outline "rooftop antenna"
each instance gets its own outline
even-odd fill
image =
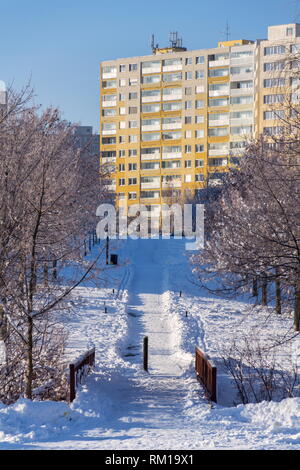
[[[170,32],[170,34],[169,39],[171,48],[182,47],[182,38],[179,37],[177,31],[173,32]]]
[[[221,34],[225,35],[226,41],[229,41],[230,39],[231,33],[230,26],[228,21],[227,19],[225,31]]]
[[[151,48],[154,54],[155,50],[159,48],[159,44],[157,42],[155,45],[155,38],[154,34],[152,34],[151,39]]]

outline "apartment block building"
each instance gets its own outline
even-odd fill
[[[100,75],[100,156],[101,164],[107,165],[111,175],[109,186],[116,194],[118,205],[140,203],[159,211],[160,205],[192,194],[205,186],[221,184],[223,175],[231,165],[238,165],[244,148],[250,139],[262,133],[275,133],[279,128],[278,119],[285,89],[296,84],[282,75],[286,56],[297,51],[300,44],[300,24],[288,24],[268,27],[268,40],[236,40],[219,42],[216,48],[189,51],[177,44],[163,49],[155,46],[152,55],[106,61],[101,64]]]

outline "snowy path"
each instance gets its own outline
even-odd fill
[[[300,398],[288,399],[278,403],[264,403],[224,407],[228,394],[231,401],[234,393],[228,385],[228,377],[218,370],[218,378],[220,403],[212,408],[203,395],[203,391],[195,379],[194,366],[194,348],[196,344],[205,348],[220,365],[219,343],[229,341],[234,330],[253,328],[252,316],[246,317],[246,323],[240,324],[248,307],[243,302],[214,298],[191,281],[192,276],[183,240],[127,240],[118,250],[123,267],[111,269],[105,273],[103,285],[80,286],[73,298],[74,311],[63,319],[71,333],[70,342],[71,354],[76,356],[93,343],[96,347],[96,371],[88,377],[71,406],[65,403],[19,401],[10,407],[0,406],[0,449],[207,449],[300,449]],[[149,338],[149,374],[142,370],[142,340],[146,334]]]
[[[154,380],[157,375],[165,377],[167,376],[174,377],[182,375],[182,369],[174,358],[174,354],[178,351],[179,346],[178,341],[178,336],[174,330],[174,323],[169,311],[169,292],[170,288],[169,283],[169,278],[170,274],[168,266],[164,262],[165,253],[155,249],[153,242],[150,251],[145,241],[139,239],[139,243],[135,242],[134,247],[131,251],[131,257],[133,264],[133,275],[129,291],[130,292],[127,310],[129,314],[132,313],[139,318],[144,335],[149,336],[149,371]]]

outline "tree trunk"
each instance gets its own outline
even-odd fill
[[[296,283],[295,290],[295,297],[294,316],[294,325],[295,331],[300,331],[300,280]]]
[[[32,393],[33,371],[33,321],[32,317],[28,317],[27,332],[27,361],[25,374],[26,386],[25,393],[25,397],[29,399],[32,399]]]
[[[44,275],[44,286],[47,287],[48,287],[48,264],[46,263],[44,263],[44,269],[43,267]]]
[[[253,279],[252,292],[252,296],[254,297],[258,297],[258,285],[257,278],[255,278]]]
[[[263,279],[262,284],[262,294],[261,305],[263,306],[267,306],[268,299],[267,298],[267,279]]]
[[[276,278],[275,282],[276,294],[276,312],[277,314],[281,314],[282,312],[281,291],[281,285],[278,268],[276,268]]]

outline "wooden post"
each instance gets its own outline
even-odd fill
[[[148,372],[148,337],[146,336],[143,341],[143,364],[144,370]]]
[[[84,239],[84,256],[88,256],[87,255],[86,240],[85,241]]]
[[[107,235],[106,240],[106,265],[110,264],[109,263],[109,238]]]
[[[179,292],[179,297],[182,297],[182,291]]]
[[[75,384],[75,365],[73,364],[69,364],[69,382],[70,392],[69,401],[71,402],[75,399],[76,395]]]

